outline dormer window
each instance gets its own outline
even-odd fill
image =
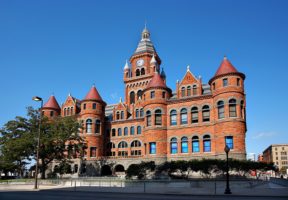
[[[96,109],[96,103],[93,103],[92,106],[93,109]]]
[[[237,86],[240,86],[240,78],[237,78]]]
[[[86,110],[86,104],[83,104],[83,109]]]

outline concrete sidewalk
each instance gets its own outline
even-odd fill
[[[159,188],[155,187],[151,188],[148,185],[146,188],[138,187],[106,187],[84,186],[72,187],[60,185],[40,185],[39,189],[35,190],[33,185],[28,184],[22,185],[13,184],[9,185],[0,185],[0,192],[13,191],[35,191],[52,190],[59,191],[90,192],[129,193],[137,193],[141,194],[145,193],[150,194],[163,194],[186,195],[197,195],[220,196],[224,194],[225,187],[212,188],[193,188],[173,187]],[[288,197],[288,187],[283,186],[267,182],[267,183],[253,187],[249,188],[243,188],[231,187],[232,192],[231,196],[246,196],[269,197]]]

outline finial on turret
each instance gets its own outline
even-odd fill
[[[122,98],[121,96],[119,102],[122,103]]]
[[[190,71],[190,67],[191,66],[187,65],[187,72]]]
[[[71,96],[71,93],[69,91],[68,96]]]
[[[150,62],[150,64],[157,64],[157,62],[155,58],[155,54],[154,53]]]
[[[225,54],[223,59],[226,60],[227,60],[227,56]]]
[[[124,70],[129,69],[128,60],[126,58],[126,64],[125,62]]]

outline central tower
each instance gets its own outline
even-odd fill
[[[125,101],[130,108],[134,104],[140,99],[142,98],[142,91],[144,90],[155,73],[160,73],[160,68],[161,60],[158,55],[155,49],[153,44],[150,39],[150,33],[146,27],[142,32],[141,39],[134,53],[129,60],[130,66],[126,60],[126,63],[124,69],[125,96]]]

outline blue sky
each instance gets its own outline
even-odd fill
[[[247,152],[260,153],[272,143],[288,143],[287,115],[287,91],[288,25],[288,1],[282,0],[261,1],[251,0],[232,1],[228,0],[206,0],[196,1],[188,0],[162,1],[158,0],[134,1],[78,1],[70,0],[30,1],[0,0],[0,95],[0,126],[17,115],[25,115],[27,106],[39,106],[30,99],[35,95],[42,96],[46,101],[53,92],[59,103],[64,102],[69,92],[74,96],[82,100],[94,82],[103,99],[108,103],[118,102],[120,97],[124,95],[124,86],[122,80],[122,70],[126,60],[131,56],[137,45],[146,19],[147,26],[151,33],[151,38],[161,59],[166,72],[168,85],[174,90],[176,81],[184,76],[188,63],[191,71],[197,76],[201,75],[206,84],[215,73],[225,54],[237,69],[246,74],[247,112],[247,120],[248,130],[246,140]]]

